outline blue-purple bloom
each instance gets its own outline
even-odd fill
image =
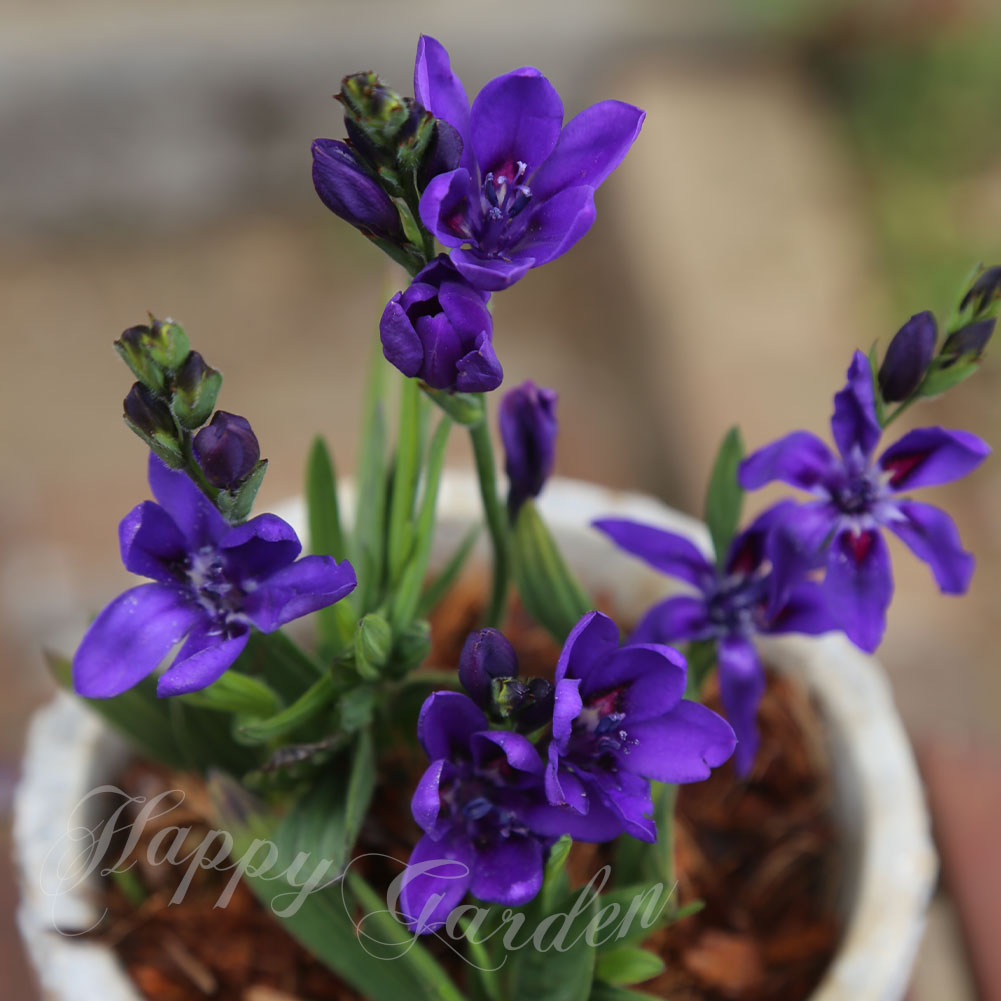
[[[929,564],[942,593],[965,593],[974,569],[974,556],[963,550],[955,524],[945,512],[903,496],[909,489],[946,483],[965,476],[979,466],[991,451],[985,442],[969,432],[933,427],[912,430],[875,457],[882,431],[876,415],[872,370],[866,356],[857,351],[847,374],[847,385],[835,396],[831,427],[838,452],[836,456],[819,437],[804,431],[795,432],[755,452],[740,465],[740,485],[751,491],[777,479],[813,493],[815,500],[785,508],[775,527],[776,573],[787,581],[797,578],[805,567],[827,564],[823,586],[829,609],[851,640],[867,652],[876,649],[885,631],[886,610],[892,597],[893,581],[888,549],[879,528],[888,527],[921,559]]]
[[[442,254],[422,269],[405,291],[396,293],[386,306],[380,322],[380,332],[385,358],[406,376],[420,378],[434,389],[474,393],[494,390],[502,383],[503,371],[492,346],[492,319],[486,304],[490,295],[472,287]]]
[[[555,460],[555,449],[558,426],[556,411],[558,395],[554,390],[538,386],[529,380],[505,394],[499,407],[499,428],[505,452],[505,467],[510,487],[508,500],[509,508],[514,514],[525,500],[539,495],[552,472]]]
[[[556,700],[545,782],[549,803],[568,807],[597,829],[607,824],[612,832],[616,826],[638,839],[651,842],[657,839],[649,779],[676,784],[703,780],[732,755],[737,740],[729,723],[703,705],[683,699],[686,682],[686,661],[676,650],[663,645],[630,643],[620,648],[619,629],[609,617],[593,611],[580,620],[566,640],[555,671]]]
[[[155,670],[176,644],[185,641],[170,667],[159,678],[157,692],[161,697],[205,689],[226,671],[244,649],[252,626],[267,634],[298,617],[335,603],[353,590],[357,581],[351,564],[316,554],[296,560],[302,547],[292,527],[273,514],[264,514],[232,527],[184,473],[170,470],[152,454],[149,463],[149,482],[156,500],[141,503],[122,520],[119,530],[122,560],[127,570],[154,580],[126,591],[107,606],[91,624],[73,659],[74,690],[86,697],[107,699],[132,687]]]
[[[399,901],[411,929],[422,935],[440,927],[468,890],[484,901],[514,906],[526,904],[542,886],[544,858],[557,833],[540,833],[533,824],[533,812],[559,829],[561,813],[546,805],[542,781],[544,765],[533,744],[523,735],[503,730],[491,730],[483,712],[464,694],[442,691],[429,695],[420,712],[417,735],[431,762],[418,784],[412,799],[413,816],[425,833],[411,854],[407,876]]]
[[[583,111],[563,127],[563,105],[553,85],[536,69],[526,66],[488,82],[470,106],[463,84],[451,71],[448,53],[436,39],[422,35],[418,46],[414,80],[415,97],[436,117],[453,125],[464,142],[459,168],[434,177],[422,195],[419,210],[424,225],[446,246],[458,270],[476,287],[493,291],[509,287],[531,269],[561,256],[586,233],[595,219],[594,192],[624,158],[640,130],[645,112],[619,101],[603,101]]]
[[[367,235],[391,240],[400,237],[402,233],[398,210],[381,186],[358,162],[351,148],[344,142],[323,138],[314,140],[312,146],[314,187],[323,204],[336,215],[350,223]]]
[[[704,556],[689,539],[666,530],[622,519],[603,519],[593,523],[623,549],[659,570],[694,587],[697,593],[672,596],[650,608],[633,632],[631,643],[673,643],[679,641],[715,641],[720,692],[726,715],[738,739],[734,762],[738,775],[749,774],[760,742],[755,717],[765,686],[764,670],[753,641],[754,634],[801,633],[815,635],[836,628],[818,583],[802,579],[777,592],[771,565],[770,528],[784,510],[781,505],[764,514],[732,541],[722,570]]]

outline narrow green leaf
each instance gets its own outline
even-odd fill
[[[515,581],[527,611],[560,642],[564,641],[573,627],[594,605],[565,562],[553,538],[532,501],[526,501],[521,507],[515,522],[512,543],[513,566]]]
[[[235,664],[236,669],[245,674],[259,677],[278,693],[285,702],[293,701],[319,677],[328,672],[325,667],[281,630],[266,634],[252,632],[246,648]]]
[[[331,707],[340,692],[338,687],[329,675],[324,675],[316,680],[296,701],[270,718],[246,723],[239,727],[239,732],[245,740],[265,743],[283,736]]]
[[[217,711],[263,718],[273,716],[282,708],[280,699],[271,687],[259,679],[230,669],[206,689],[177,697],[185,704]]]
[[[601,898],[601,905],[604,909],[613,905],[618,907],[617,920],[608,927],[616,929],[615,936],[603,942],[600,948],[612,950],[626,946],[636,946],[642,944],[658,929],[671,923],[675,915],[675,884],[658,881],[654,876],[629,884],[624,884],[604,893]],[[619,876],[619,866],[614,870]]]
[[[566,895],[565,867],[573,842],[569,835],[563,835],[552,847],[545,865],[543,885],[538,898],[538,908],[541,914],[551,913],[552,907],[556,899]]]
[[[873,343],[868,354],[868,358],[871,372],[876,414],[877,420],[881,427],[885,426],[886,412],[886,405],[879,385],[878,372],[880,367],[878,363],[877,344]]]
[[[419,603],[418,615],[425,616],[430,613],[451,589],[461,572],[482,530],[482,525],[474,525],[467,533],[442,570],[427,587]]]
[[[663,1001],[660,997],[622,987],[612,985],[596,980],[590,996],[589,1001]]]
[[[336,471],[328,448],[323,438],[318,435],[314,440],[307,462],[306,493],[310,552],[321,555],[331,555],[339,562],[348,557],[341,522],[337,489]]]
[[[705,503],[705,519],[712,538],[717,564],[722,566],[726,559],[729,547],[739,523],[743,494],[737,479],[738,467],[744,456],[744,448],[739,428],[733,426],[724,437],[716,457],[711,475]]]
[[[616,949],[599,953],[595,972],[596,978],[613,986],[628,986],[645,982],[657,976],[664,971],[665,965],[662,959],[649,951],[629,946],[625,946]]]
[[[398,435],[390,507],[387,560],[390,587],[398,580],[414,549],[413,515],[421,457],[420,418],[422,400],[416,381],[404,378],[401,392]]]

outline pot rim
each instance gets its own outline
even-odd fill
[[[810,1001],[900,1001],[906,989],[937,871],[928,815],[914,758],[882,667],[839,634],[815,638],[789,636],[760,638],[764,657],[779,670],[802,677],[817,699],[830,728],[839,823],[854,858],[854,884],[841,944]],[[14,804],[14,855],[22,891],[17,921],[46,996],[50,1001],[141,1001],[110,947],[66,937],[54,928],[85,928],[101,917],[87,883],[56,897],[45,888],[57,885],[58,852],[74,809],[85,793],[106,781],[129,755],[124,743],[72,696],[62,693],[34,715],[29,731],[23,769]],[[547,486],[539,507],[585,585],[613,592],[624,607],[644,608],[673,590],[671,583],[588,527],[593,519],[610,515],[647,522],[687,536],[705,551],[709,548],[706,526],[646,495],[609,489],[577,480],[554,478]],[[440,488],[435,553],[442,563],[480,512],[479,486],[472,472],[447,471]],[[280,506],[279,513],[298,528],[306,523],[302,499]],[[345,483],[341,505],[350,510],[353,490]],[[52,823],[63,817],[63,830]]]

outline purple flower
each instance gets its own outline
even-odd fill
[[[419,378],[435,389],[476,393],[495,389],[502,383],[503,371],[492,346],[492,320],[487,305],[489,294],[478,291],[463,278],[443,254],[423,268],[405,291],[396,293],[386,306],[380,322],[380,333],[385,357],[406,376]]]
[[[224,411],[217,411],[209,424],[198,431],[193,442],[193,450],[209,482],[222,489],[231,489],[243,482],[254,469],[260,458],[260,449],[258,440],[246,418]]]
[[[509,731],[491,730],[483,712],[467,696],[452,692],[435,692],[425,701],[418,720],[418,737],[431,762],[412,797],[412,814],[425,833],[413,850],[399,902],[411,929],[422,935],[438,929],[468,891],[485,901],[513,906],[525,904],[535,896],[542,884],[544,859],[552,838],[534,831],[528,816],[530,809],[555,812],[546,806],[542,783],[544,767],[536,749],[526,737]]]
[[[460,655],[458,673],[461,684],[480,708],[485,709],[490,705],[493,679],[516,677],[519,671],[517,656],[510,642],[496,629],[486,628],[472,632],[468,635]]]
[[[580,620],[566,640],[555,671],[556,700],[545,782],[549,803],[567,807],[598,824],[606,814],[618,819],[626,833],[645,841],[656,841],[657,832],[652,813],[650,779],[671,783],[700,782],[732,755],[737,740],[729,724],[705,706],[682,699],[686,682],[685,660],[677,651],[663,645],[631,643],[620,648],[618,627],[609,617],[593,611]]]
[[[185,474],[170,470],[152,455],[149,464],[149,482],[157,502],[145,501],[135,508],[120,522],[119,533],[123,563],[128,570],[155,581],[135,587],[113,600],[92,623],[73,658],[74,687],[79,694],[93,698],[111,697],[125,691],[153,672],[177,643],[186,640],[171,665],[158,680],[157,692],[163,697],[207,688],[231,666],[246,645],[251,626],[267,633],[296,618],[335,603],[354,589],[356,581],[351,565],[328,556],[309,556],[296,560],[302,547],[292,527],[278,517],[265,513],[239,526],[231,527]]]
[[[893,587],[889,553],[879,527],[888,527],[921,559],[929,564],[942,593],[964,593],[974,570],[974,557],[962,549],[955,523],[941,509],[903,497],[909,489],[946,483],[961,478],[979,466],[991,451],[984,441],[969,432],[933,427],[912,430],[874,459],[882,431],[876,416],[872,373],[867,357],[857,351],[847,374],[847,385],[835,397],[831,426],[838,456],[814,434],[797,431],[752,454],[740,465],[739,480],[744,489],[756,489],[776,479],[811,492],[816,500],[786,508],[776,526],[776,572],[785,579],[795,578],[805,566],[819,565],[826,550],[826,574],[823,584],[828,606],[842,629],[862,650],[873,651],[881,640]]]
[[[499,407],[499,420],[500,432],[505,451],[505,466],[510,485],[508,504],[514,514],[525,500],[538,496],[552,472],[555,459],[555,445],[558,429],[556,414],[557,394],[554,390],[537,386],[530,380],[505,394]]]
[[[423,224],[450,250],[453,263],[473,286],[494,291],[510,286],[531,269],[561,256],[588,231],[595,218],[594,192],[623,159],[639,132],[645,112],[619,101],[604,101],[585,110],[563,127],[563,104],[551,83],[534,68],[524,67],[488,82],[470,107],[463,85],[451,71],[448,53],[436,39],[422,35],[418,46],[414,81],[415,97],[436,117],[452,124],[464,142],[459,168],[434,177],[422,196],[419,208]]]
[[[398,239],[402,234],[398,210],[380,185],[359,165],[352,150],[346,143],[329,139],[315,139],[312,145],[314,186],[319,197],[327,208],[368,235],[390,240]]]
[[[758,747],[757,710],[765,685],[764,671],[753,642],[754,634],[802,633],[814,635],[836,628],[817,582],[799,580],[778,594],[771,569],[770,528],[783,510],[781,506],[767,512],[733,540],[722,570],[709,561],[687,538],[668,531],[626,520],[606,519],[594,522],[595,527],[607,534],[617,545],[664,573],[694,587],[698,593],[671,597],[650,608],[632,634],[631,643],[672,643],[679,641],[715,641],[721,696],[726,714],[738,738],[734,767],[741,776],[749,774]]]

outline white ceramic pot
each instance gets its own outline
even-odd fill
[[[761,640],[763,655],[773,667],[802,679],[813,693],[828,726],[835,781],[837,817],[849,850],[844,890],[845,930],[839,951],[811,1001],[901,1001],[924,925],[925,913],[936,870],[927,813],[914,760],[881,666],[838,635],[819,638],[778,637]],[[70,814],[88,791],[112,780],[128,753],[122,742],[80,703],[63,694],[36,715],[30,730],[22,780],[15,802],[14,845],[23,890],[18,922],[48,1001],[140,1001],[110,949],[58,933],[55,928],[86,929],[100,918],[92,881],[64,893],[54,892],[74,882],[70,873],[58,871],[69,830],[89,820]],[[637,519],[684,534],[704,548],[709,544],[704,526],[650,498],[557,478],[548,485],[541,507],[570,564],[590,591],[614,595],[617,608],[632,618],[671,588],[664,578],[615,548],[589,525],[594,518],[610,515]],[[476,482],[470,474],[448,473],[442,485],[435,555],[444,560],[481,512]],[[298,527],[305,523],[301,503],[292,503],[281,513]]]

